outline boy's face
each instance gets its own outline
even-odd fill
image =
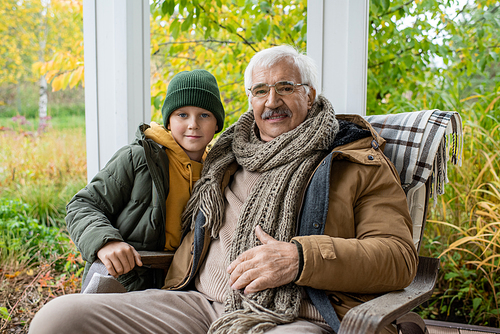
[[[168,124],[167,126],[176,142],[182,147],[191,160],[200,161],[208,143],[212,140],[215,133],[218,129],[216,117],[211,112],[201,108],[193,106],[185,106],[176,110],[170,115]]]

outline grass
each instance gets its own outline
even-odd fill
[[[499,99],[493,93],[490,100],[478,100],[469,107],[475,112],[461,113],[464,120],[464,153],[462,167],[450,166],[449,174],[450,182],[447,186],[445,195],[439,198],[438,206],[431,208],[425,235],[425,245],[424,255],[439,256],[441,260],[441,269],[438,282],[432,299],[420,311],[425,317],[437,319],[496,327],[500,326],[500,259],[500,123],[492,114],[494,101]]]
[[[20,330],[26,333],[30,322],[36,312],[49,300],[59,295],[77,292],[80,284],[80,278],[83,267],[83,263],[74,244],[70,240],[66,231],[56,227],[49,227],[30,217],[30,206],[18,200],[9,200],[2,198],[0,202],[0,259],[1,263],[0,278],[0,332],[9,329],[15,331]]]
[[[36,119],[38,115],[38,108],[39,88],[37,83],[24,82],[14,86],[2,85],[0,92],[0,121],[17,116],[23,116],[27,119]],[[53,92],[49,89],[48,94],[48,115],[55,119],[61,117],[73,115],[84,115],[84,90],[81,86],[75,89]]]
[[[85,153],[86,149],[84,128],[81,126],[83,117],[79,115],[78,122],[73,121],[75,117],[71,116],[71,122],[67,122],[68,118],[61,120],[52,127],[43,132],[34,131],[31,124],[27,123],[23,124],[19,123],[0,132],[0,146],[2,150],[0,161],[0,196],[10,198],[19,199],[30,205],[30,215],[44,224],[53,226],[61,225],[65,214],[64,208],[69,198],[86,185],[86,158]],[[4,124],[8,126],[9,122],[4,120]],[[80,124],[79,128],[74,126]]]
[[[83,261],[64,226],[65,206],[71,197],[86,184],[86,151],[84,121],[83,115],[74,115],[68,114],[49,120],[49,126],[42,131],[37,131],[37,121],[27,118],[0,118],[0,205],[0,332],[8,331],[21,331],[26,332],[30,321],[38,309],[51,299],[59,295],[78,292],[80,286]]]
[[[13,130],[14,131],[29,134],[33,134],[38,132],[39,121],[38,118],[27,118],[24,116],[17,115],[12,117],[0,117],[0,130],[5,131]],[[65,114],[67,115],[58,116],[53,118],[49,117],[49,127],[55,130],[74,129],[79,128],[80,130],[85,128],[85,118],[83,114],[71,115],[73,114]]]

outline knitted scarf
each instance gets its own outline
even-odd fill
[[[200,179],[195,186],[182,218],[184,226],[194,228],[196,214],[200,209],[206,217],[205,228],[209,229],[213,238],[217,238],[220,228],[224,221],[224,199],[220,185],[225,171],[234,161],[247,170],[262,173],[256,185],[252,189],[242,208],[234,235],[230,253],[230,262],[234,261],[243,252],[260,244],[255,234],[255,228],[258,223],[265,232],[279,241],[289,242],[295,235],[297,218],[303,192],[315,168],[328,153],[338,131],[338,124],[332,107],[328,100],[320,96],[302,123],[294,129],[279,136],[268,142],[260,141],[252,109],[243,114],[238,121],[221,135],[206,158]],[[283,286],[258,292],[245,297],[241,292],[231,290],[226,297],[224,315],[211,325],[209,333],[261,333],[279,324],[289,323],[295,320],[298,315],[301,297],[301,292],[295,284],[291,283]]]

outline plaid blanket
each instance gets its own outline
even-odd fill
[[[408,193],[423,186],[429,177],[431,177],[431,196],[436,201],[436,195],[444,194],[444,184],[448,182],[447,173],[447,163],[449,155],[452,163],[461,165],[462,148],[463,144],[461,116],[456,112],[433,110],[425,110],[406,113],[368,116],[364,117],[386,141],[384,153],[394,164],[399,173],[403,189]],[[451,145],[451,152],[448,151]]]

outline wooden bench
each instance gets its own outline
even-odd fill
[[[145,266],[156,269],[163,269],[167,270],[171,263],[175,252],[147,251],[138,251],[141,256],[141,260]]]

